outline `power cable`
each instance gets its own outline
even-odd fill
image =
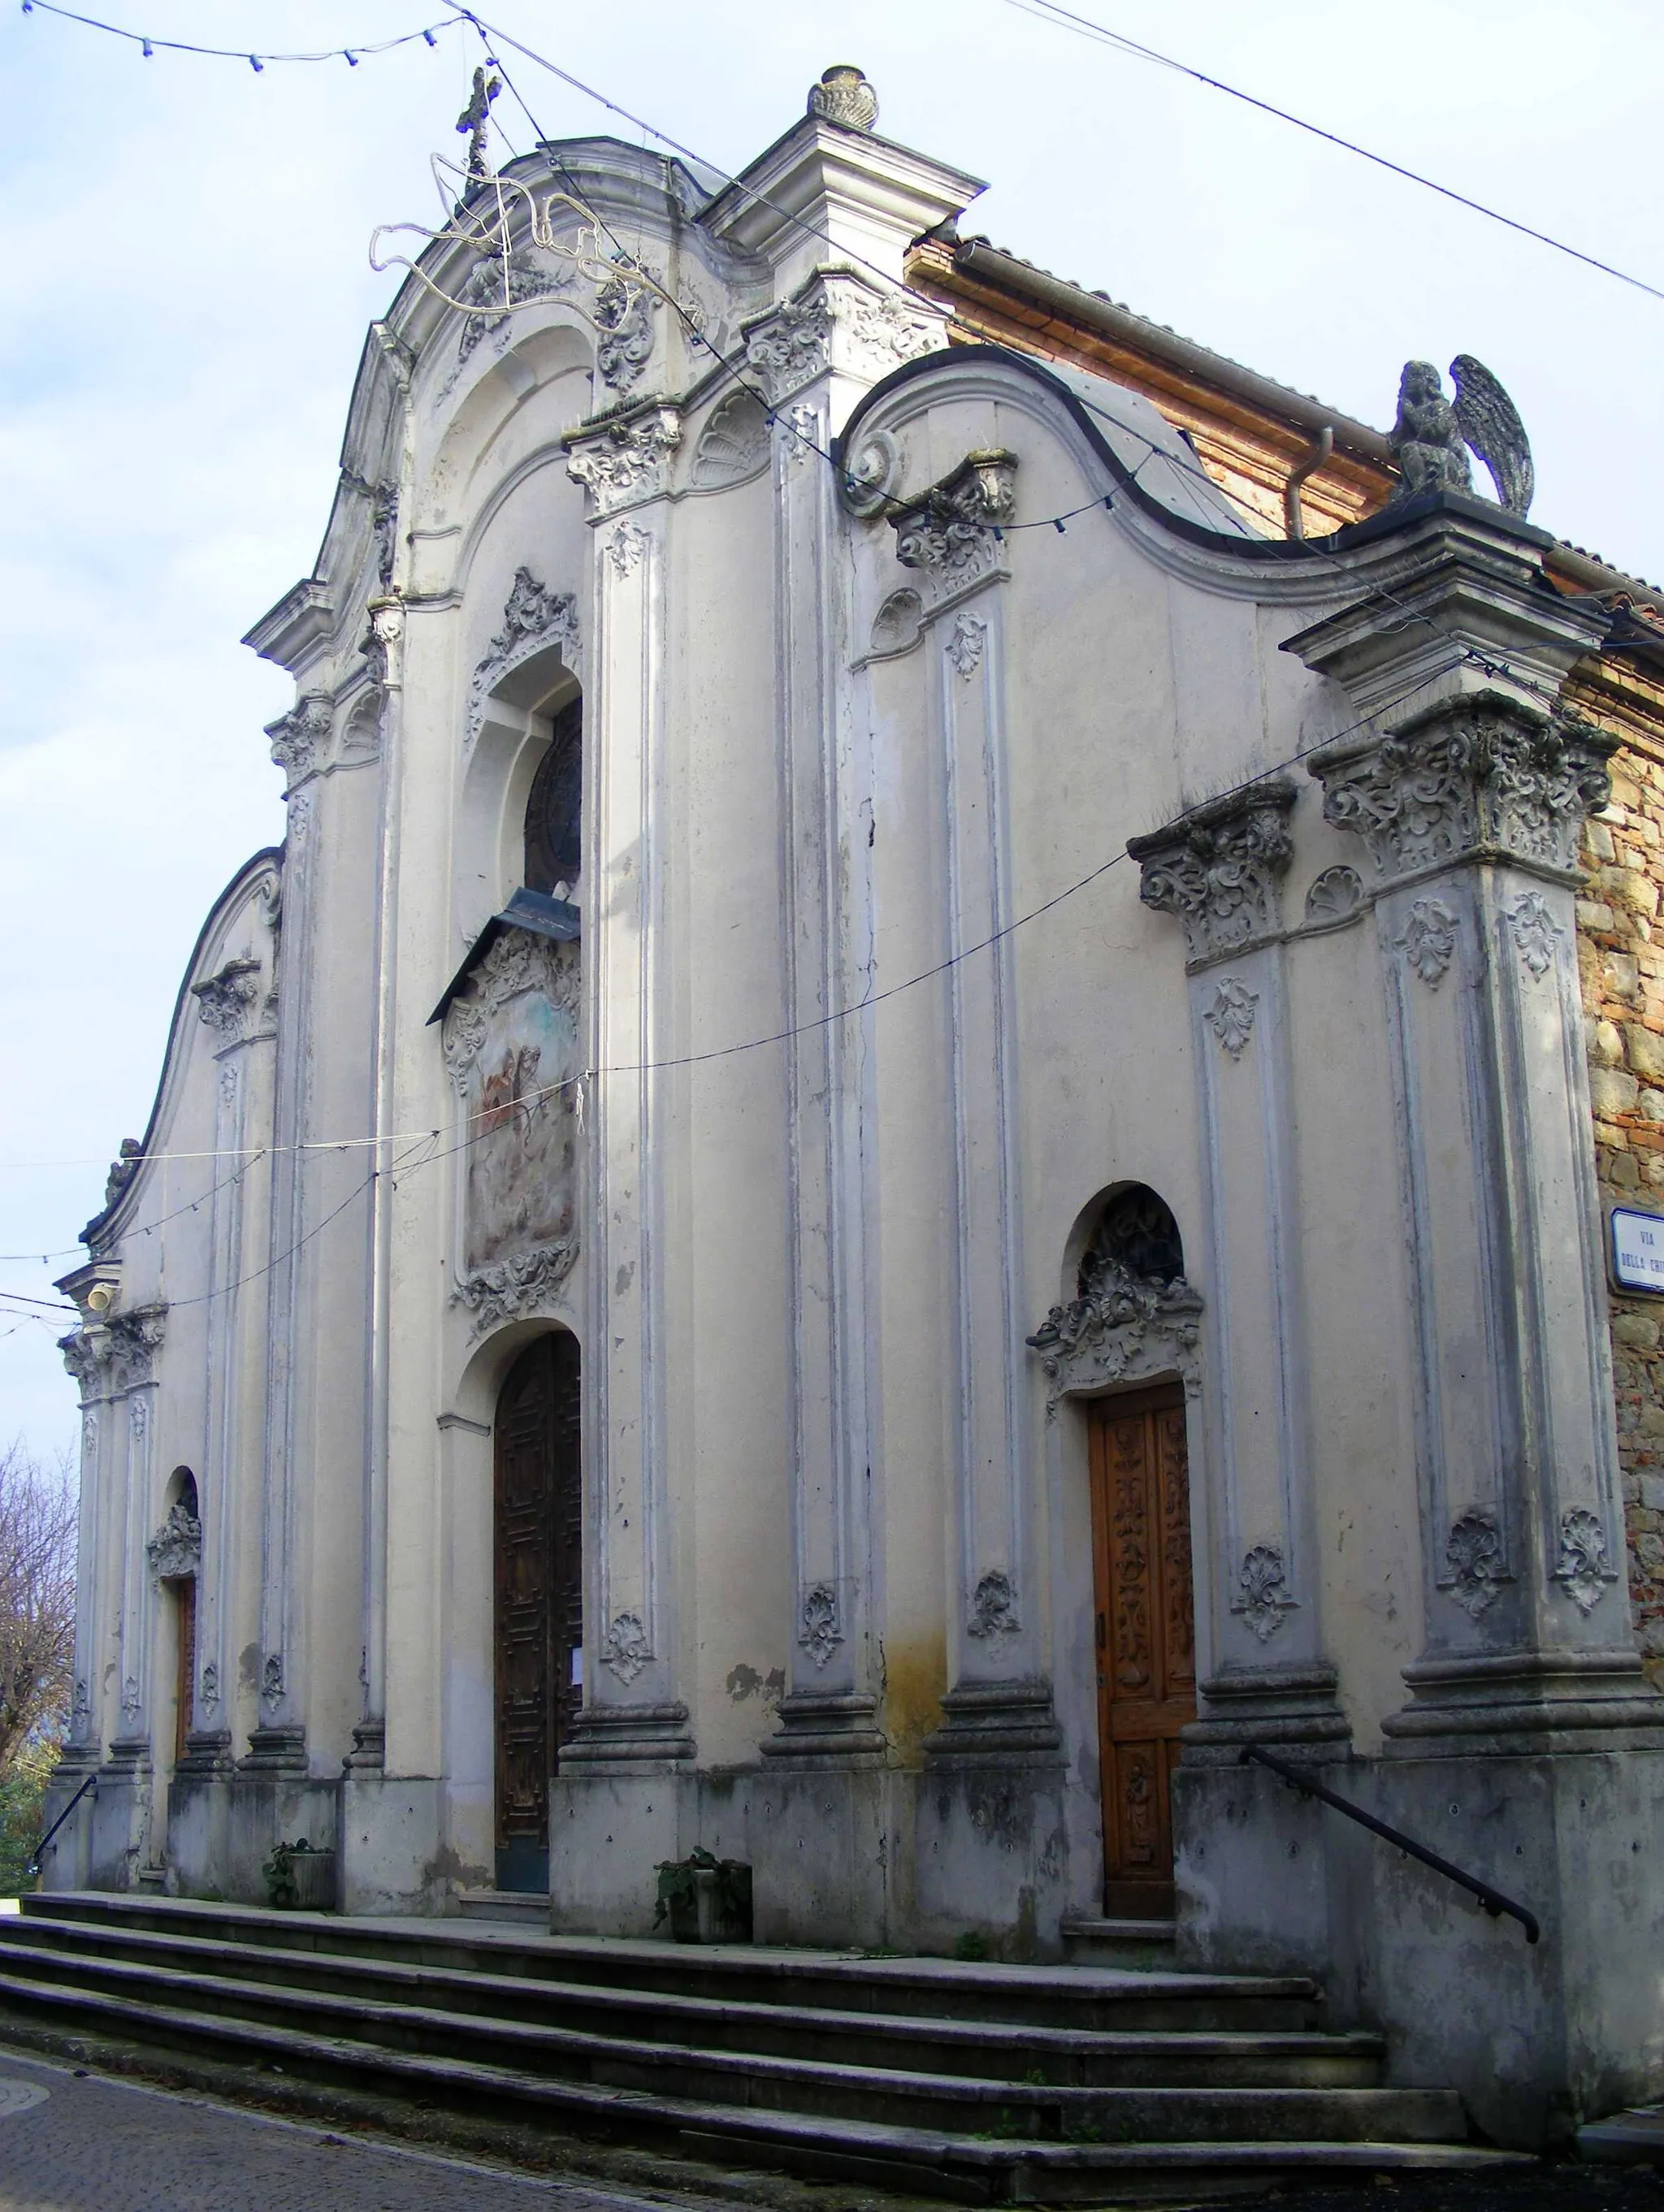
[[[1018,11],[1187,77],[1466,209],[1661,301],[1664,289],[1368,148],[1058,4],[1058,0],[1005,0]]]
[[[119,38],[141,48],[143,58],[149,58],[159,50],[244,62],[259,74],[268,63],[290,64],[343,60],[355,68],[362,59],[420,41],[430,47],[437,46],[437,33],[456,27],[454,16],[391,38],[331,49],[301,52],[259,52],[210,46],[135,32],[70,10],[50,0],[21,0],[21,12],[27,16],[39,10]]]

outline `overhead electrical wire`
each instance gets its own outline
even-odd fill
[[[1663,289],[1438,180],[1202,70],[1147,46],[1058,3],[1058,0],[1005,0],[1018,11],[1185,76],[1288,125],[1660,301],[1664,301]]]

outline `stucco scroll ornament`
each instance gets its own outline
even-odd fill
[[[982,1576],[972,1592],[966,1624],[967,1634],[980,1638],[990,1639],[1020,1632],[1021,1625],[1015,1589],[1009,1574],[997,1569]]]
[[[1417,899],[1412,903],[1404,927],[1394,940],[1405,956],[1406,963],[1429,988],[1436,990],[1451,965],[1457,947],[1457,920],[1451,909],[1438,899]]]
[[[1039,1328],[1025,1340],[1038,1354],[1049,1382],[1048,1415],[1052,1418],[1064,1395],[1144,1376],[1177,1372],[1189,1382],[1196,1379],[1202,1297],[1179,1275],[1167,1282],[1136,1273],[1121,1259],[1094,1253],[1082,1265],[1079,1296],[1052,1308]]]
[[[837,1592],[832,1584],[823,1582],[811,1584],[803,1594],[797,1643],[807,1651],[817,1669],[824,1669],[837,1645],[844,1640]]]
[[[1290,779],[1277,776],[1192,810],[1162,830],[1128,841],[1127,854],[1141,865],[1140,898],[1149,907],[1179,916],[1186,930],[1187,963],[1193,968],[1239,951],[1276,933],[1280,926],[1279,889],[1293,858],[1294,845],[1288,824],[1297,792]]]
[[[1502,1583],[1509,1579],[1496,1516],[1489,1510],[1475,1508],[1464,1512],[1453,1522],[1444,1552],[1451,1577],[1451,1596],[1476,1623],[1498,1596]]]
[[[1561,1518],[1558,1558],[1553,1574],[1586,1616],[1603,1595],[1606,1583],[1615,1579],[1614,1572],[1606,1565],[1608,1551],[1606,1534],[1600,1516],[1588,1508],[1569,1510]]]
[[[601,1656],[604,1663],[626,1685],[632,1684],[653,1657],[650,1638],[640,1617],[632,1612],[621,1612],[611,1624],[602,1642]]]
[[[553,644],[566,668],[576,671],[578,658],[578,620],[575,594],[552,592],[523,564],[517,568],[504,606],[501,629],[489,643],[471,678],[466,746],[471,748],[478,733],[488,698],[503,678],[534,653]]]
[[[811,296],[777,307],[749,328],[746,339],[747,360],[771,406],[789,398],[822,374],[829,365],[832,325],[832,310],[825,296],[818,291]]]
[[[568,475],[587,489],[592,518],[600,519],[625,507],[660,496],[669,488],[670,459],[682,439],[679,410],[667,406],[656,406],[610,423],[600,431],[576,434],[568,440]]]
[[[1540,892],[1530,891],[1524,894],[1509,911],[1509,920],[1521,959],[1535,981],[1540,981],[1554,963],[1557,945],[1563,941],[1564,933],[1552,917]]]
[[[1325,784],[1325,819],[1361,835],[1381,874],[1390,879],[1467,860],[1490,859],[1532,863],[1575,884],[1583,818],[1606,806],[1611,793],[1606,763],[1618,741],[1608,733],[1569,715],[1547,716],[1488,690],[1449,707],[1439,706],[1378,743],[1343,741],[1314,752],[1308,765]]]
[[[1240,1059],[1253,1033],[1259,996],[1237,978],[1228,977],[1219,982],[1204,1018],[1225,1051],[1234,1059]]]
[[[945,343],[945,323],[942,320],[931,320],[907,310],[897,293],[889,292],[858,300],[849,318],[850,336],[855,349],[867,356],[885,374],[904,362],[920,357]]]
[[[176,1501],[146,1547],[153,1578],[157,1581],[196,1577],[199,1568],[202,1546],[201,1520],[189,1512],[182,1499]]]
[[[597,368],[604,384],[621,396],[627,394],[639,380],[652,354],[654,344],[653,312],[659,302],[649,291],[619,275],[612,277],[600,288],[594,307],[594,319],[600,336],[597,351]]]
[[[293,788],[320,766],[326,753],[333,726],[333,706],[328,696],[316,692],[302,696],[293,708],[265,727],[271,744],[271,757],[283,773],[286,789]]]
[[[465,1307],[473,1316],[472,1335],[478,1336],[521,1313],[540,1310],[551,1300],[570,1274],[578,1255],[579,1240],[576,1235],[474,1270],[459,1282],[453,1292],[453,1303]]]
[[[1003,528],[1014,518],[1016,456],[1003,448],[972,452],[960,465],[920,497],[904,504],[892,503],[889,518],[896,533],[896,559],[921,576],[928,609],[942,605],[1003,570]]]
[[[1232,1603],[1232,1612],[1240,1616],[1261,1644],[1268,1641],[1281,1626],[1284,1614],[1295,1604],[1288,1589],[1285,1559],[1277,1547],[1259,1544],[1246,1552],[1238,1578],[1240,1596]]]
[[[260,995],[261,962],[249,952],[229,959],[216,973],[192,988],[192,994],[198,999],[200,1018],[214,1030],[224,1045],[238,1042],[244,1036],[250,1014]]]
[[[946,647],[947,657],[961,679],[969,683],[981,665],[984,657],[988,625],[976,617],[963,610],[956,617]]]
[[[530,252],[521,248],[504,256],[490,251],[483,252],[459,291],[458,299],[474,310],[465,316],[459,340],[458,364],[466,361],[486,335],[507,323],[509,308],[569,289],[574,279],[572,271],[546,268]]]
[[[625,523],[618,526],[608,539],[606,549],[606,558],[614,575],[621,581],[631,575],[643,562],[650,543],[649,534],[634,524]]]

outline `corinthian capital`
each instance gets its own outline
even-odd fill
[[[1323,783],[1325,818],[1362,836],[1381,876],[1392,881],[1481,860],[1522,865],[1569,881],[1578,881],[1577,854],[1583,817],[1606,805],[1611,786],[1605,764],[1618,741],[1590,724],[1532,708],[1502,692],[1482,691],[1434,708],[1387,735],[1344,740],[1315,751],[1308,765]]]
[[[1155,909],[1176,915],[1186,927],[1188,963],[1194,967],[1234,952],[1277,933],[1280,926],[1278,889],[1294,854],[1288,821],[1297,792],[1292,780],[1277,775],[1195,809],[1160,830],[1130,841],[1126,851],[1142,866],[1141,900]]]
[[[661,495],[668,489],[671,458],[681,440],[680,414],[674,406],[655,405],[593,430],[577,433],[567,441],[569,475],[588,491],[590,514],[594,520]]]

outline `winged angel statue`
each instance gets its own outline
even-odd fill
[[[1449,365],[1456,395],[1454,404],[1446,398],[1438,369],[1430,362],[1412,360],[1404,366],[1399,386],[1397,416],[1388,439],[1400,470],[1400,483],[1389,504],[1395,505],[1435,490],[1472,491],[1468,447],[1487,465],[1503,508],[1523,518],[1528,511],[1535,486],[1530,446],[1518,411],[1501,383],[1475,356],[1461,353]]]

